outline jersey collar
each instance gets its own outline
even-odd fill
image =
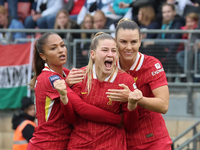
[[[117,77],[118,69],[115,70],[115,71],[111,73],[111,75],[107,77],[104,81],[108,82],[112,82],[110,83],[114,82],[115,78]],[[95,64],[93,64],[93,79],[97,79],[96,71],[95,68]]]
[[[129,70],[136,71],[138,71],[141,67],[143,63],[144,59],[144,55],[142,53],[138,52],[137,55],[136,61],[134,63],[130,68]],[[120,62],[119,64],[119,60],[118,58],[117,65],[119,69],[121,69]]]
[[[50,68],[46,62],[43,69],[43,71],[47,71],[56,72]],[[66,78],[66,75],[64,71],[63,70],[63,74]]]

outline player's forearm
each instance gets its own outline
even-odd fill
[[[65,106],[62,102],[61,105],[61,110],[62,110],[64,115],[66,119],[69,123],[75,123],[76,119],[77,119],[77,115],[74,110],[70,102],[70,100]]]
[[[92,121],[104,123],[113,124],[119,124],[121,121],[121,116],[118,114],[113,113],[100,108],[92,105],[85,102],[76,94],[72,92],[68,92],[68,96],[70,100],[70,102],[73,106],[73,107],[77,114],[78,114],[83,118]]]
[[[129,111],[133,111],[137,106],[137,103],[130,103],[128,102],[127,108]]]
[[[66,94],[65,95],[61,95],[60,93],[60,99],[65,106],[68,102],[68,98]]]
[[[131,111],[127,110],[128,111],[123,112],[123,121],[124,125],[126,128],[127,129],[130,131],[133,131],[137,129],[138,122],[139,118],[138,107],[135,108],[135,109]]]
[[[143,97],[143,99],[141,99],[138,103],[140,106],[146,109],[156,112],[164,114],[167,113],[169,104],[168,105],[168,100],[159,98],[156,97],[152,98]]]

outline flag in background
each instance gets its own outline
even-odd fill
[[[0,109],[10,109],[17,108],[21,107],[21,101],[22,97],[26,96],[30,97],[30,91],[27,84],[29,84],[31,77],[32,67],[33,47],[33,42],[29,43],[22,44],[8,45],[0,45]]]

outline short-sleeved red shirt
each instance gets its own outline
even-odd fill
[[[66,149],[68,142],[69,136],[71,132],[71,128],[68,126],[70,125],[64,115],[61,109],[60,95],[57,90],[53,88],[53,82],[59,78],[64,80],[64,78],[57,73],[49,69],[47,65],[45,65],[45,67],[42,72],[37,78],[36,84],[35,87],[35,96],[36,98],[35,102],[36,106],[36,112],[37,126],[35,129],[35,133],[33,134],[33,138],[29,141],[34,145],[39,147],[42,149],[49,149],[62,150]],[[69,73],[69,70],[68,70],[64,68],[65,75]],[[73,111],[73,107],[71,110]]]
[[[138,53],[137,58],[135,62],[131,68],[126,72],[129,74],[133,77],[136,83],[138,89],[142,91],[144,97],[154,97],[152,90],[165,85],[168,85],[166,77],[164,70],[160,61],[155,58],[154,57],[145,55],[141,53]],[[132,131],[128,131],[126,132],[127,138],[127,142],[128,146],[140,145],[141,144],[150,142],[164,137],[169,136],[165,123],[165,122],[161,114],[156,112],[151,111],[139,106],[138,107],[139,119],[135,126],[135,131],[131,132]],[[120,69],[121,68],[118,61],[117,65]]]

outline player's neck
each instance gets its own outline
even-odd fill
[[[51,67],[49,68],[56,72],[62,76],[63,76],[63,66],[62,65],[60,66],[54,66],[52,65],[48,67]]]
[[[132,60],[127,60],[129,61],[121,59],[120,58],[119,62],[121,69],[125,71],[130,70],[130,69],[134,63],[136,61]]]
[[[112,69],[112,72],[109,74],[105,74],[104,72],[97,70],[96,71],[96,75],[98,80],[102,82],[102,81],[106,81],[104,80],[110,76],[112,76],[112,75],[115,71],[115,69]]]

